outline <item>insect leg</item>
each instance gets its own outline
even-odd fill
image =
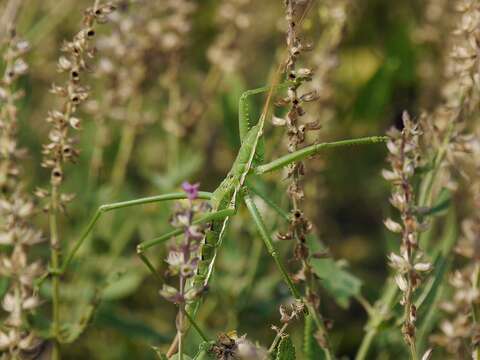
[[[68,254],[63,264],[60,269],[51,269],[51,273],[63,274],[71,262],[73,258],[83,243],[91,232],[102,215],[108,212],[124,208],[142,205],[159,202],[184,199],[188,196],[183,192],[178,192],[176,193],[172,193],[161,195],[142,198],[133,200],[114,203],[101,205],[97,210],[82,234]],[[207,192],[199,192],[199,198],[209,200],[211,197],[211,193]]]
[[[238,108],[239,118],[239,129],[240,139],[242,143],[245,136],[250,129],[254,125],[250,122],[248,102],[249,97],[262,93],[269,91],[273,88],[275,90],[279,90],[288,88],[291,84],[290,82],[286,82],[281,84],[273,86],[267,86],[249,90],[245,91],[241,96],[240,95]]]
[[[171,231],[159,237],[141,243],[137,245],[137,254],[142,261],[147,267],[155,276],[157,279],[161,280],[161,277],[156,270],[154,265],[151,262],[145,255],[145,250],[157,245],[165,242],[172,238],[181,234],[186,230],[182,228]],[[214,220],[220,220],[235,213],[235,209],[226,209],[207,214],[194,221],[193,224],[199,224],[208,222]]]
[[[289,288],[293,296],[297,299],[301,299],[301,295],[294,285],[292,280],[288,274],[287,271],[278,256],[278,254],[273,244],[273,241],[254,202],[248,193],[245,193],[244,200],[249,211],[254,221],[263,240],[268,252],[272,257],[275,262],[277,267],[281,273],[283,278],[285,282]]]
[[[389,137],[381,136],[374,136],[370,137],[367,137],[355,139],[344,140],[333,142],[323,143],[311,145],[304,148],[288,154],[266,164],[258,166],[253,170],[255,174],[263,174],[277,170],[278,170],[292,163],[299,161],[316,154],[323,150],[346,146],[363,145],[379,143],[387,141]]]

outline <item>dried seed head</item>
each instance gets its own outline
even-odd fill
[[[389,230],[395,233],[401,233],[403,230],[402,226],[398,223],[389,218],[387,218],[384,222],[384,223],[388,230]]]
[[[89,92],[88,88],[80,84],[81,76],[88,68],[88,63],[96,52],[92,42],[96,31],[95,28],[98,23],[104,22],[106,18],[115,8],[112,3],[100,4],[96,9],[90,8],[86,10],[84,18],[85,27],[76,34],[71,41],[65,41],[60,50],[65,54],[59,57],[57,67],[60,72],[68,72],[69,76],[64,85],[60,86],[53,84],[51,89],[52,93],[62,98],[63,104],[62,109],[50,111],[46,119],[51,128],[49,132],[49,142],[43,146],[43,157],[42,166],[51,169],[51,185],[58,190],[64,179],[64,166],[66,161],[74,163],[79,153],[74,145],[75,141],[70,133],[69,129],[80,130],[80,120],[74,116],[78,106],[88,98]],[[58,198],[52,199],[44,208],[51,210],[59,209],[63,211],[68,201],[64,200],[70,196],[59,191],[44,193],[42,198],[55,194]],[[52,207],[50,203],[59,205]]]
[[[18,39],[14,31],[12,31],[3,55],[5,66],[4,74],[0,81],[0,98],[5,101],[0,101],[0,184],[2,191],[0,198],[0,216],[2,220],[0,226],[0,244],[4,246],[0,259],[0,276],[7,280],[7,286],[2,302],[2,307],[6,314],[0,334],[0,349],[6,358],[17,358],[23,350],[35,350],[41,343],[29,328],[26,320],[28,313],[40,305],[40,299],[33,289],[35,280],[39,277],[43,270],[38,262],[29,263],[30,248],[43,240],[41,233],[32,226],[30,222],[36,211],[34,204],[24,190],[24,185],[21,179],[22,172],[21,165],[26,150],[18,148],[17,141],[17,132],[18,124],[16,103],[23,96],[23,92],[15,90],[18,85],[14,82],[29,69],[22,57],[29,48],[28,43]]]

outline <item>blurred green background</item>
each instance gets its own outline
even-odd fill
[[[77,194],[61,222],[61,237],[66,249],[76,238],[99,204],[178,190],[182,181],[200,182],[202,190],[213,191],[227,172],[239,146],[237,123],[237,100],[242,91],[267,84],[285,48],[283,1],[192,1],[196,8],[179,18],[184,1],[154,5],[148,1],[122,1],[113,22],[101,26],[96,70],[89,81],[93,91],[88,105],[81,110],[84,127],[79,137],[80,161],[68,168],[64,189]],[[414,118],[437,103],[443,52],[442,38],[449,27],[448,19],[434,12],[448,2],[406,0],[402,1],[371,0],[353,1],[315,0],[303,24],[301,37],[313,45],[313,51],[304,54],[299,62],[317,71],[310,87],[318,87],[323,99],[306,107],[308,118],[321,120],[322,130],[311,135],[310,142],[383,134],[390,127],[400,123],[402,110],[408,109]],[[315,239],[329,247],[336,263],[351,275],[320,280],[327,288],[322,293],[322,312],[332,323],[332,340],[339,356],[353,356],[360,343],[368,316],[352,295],[361,294],[370,301],[377,299],[387,276],[386,253],[400,244],[384,229],[382,221],[392,211],[388,202],[390,187],[380,176],[387,154],[382,144],[324,152],[307,163],[305,211],[314,224]],[[84,312],[95,288],[109,282],[93,322],[75,344],[63,348],[66,359],[154,359],[153,345],[165,349],[175,334],[175,307],[158,296],[159,285],[135,257],[135,244],[166,232],[173,204],[161,204],[107,215],[86,245],[62,285],[63,304],[62,318],[73,321]],[[279,323],[278,307],[289,295],[243,208],[230,227],[207,299],[200,310],[199,321],[210,336],[233,329],[267,346],[275,336],[269,325]],[[46,142],[46,113],[55,106],[55,98],[48,92],[51,82],[62,83],[62,76],[55,71],[60,45],[79,29],[82,13],[91,1],[26,1],[19,15],[18,32],[32,43],[28,59],[30,73],[20,81],[27,94],[20,104],[20,142],[30,150],[24,165],[29,190],[48,183],[48,172],[40,167],[42,144]],[[375,358],[392,359],[404,356],[399,329],[379,335]],[[287,209],[285,176],[277,174],[256,180],[256,187]],[[286,153],[282,128],[267,127],[267,158],[272,159]],[[164,36],[183,20],[189,29],[179,32],[179,45],[172,50],[162,49]],[[260,208],[272,232],[286,229],[286,224],[259,201]],[[149,253],[161,269],[165,269],[166,248],[160,246]],[[292,246],[289,242],[277,242],[283,258],[289,263]],[[48,301],[35,318],[40,327],[48,317]],[[302,324],[290,331],[295,343],[302,344]],[[260,96],[251,103],[252,114],[258,115],[264,100]],[[47,229],[47,216],[41,213],[37,217],[38,226]],[[40,245],[34,256],[48,257],[48,250]],[[191,331],[189,345],[193,350],[198,340]],[[219,56],[219,40],[228,44]],[[126,86],[126,97],[118,96],[122,86]],[[42,291],[48,298],[48,286]],[[92,158],[102,161],[92,165]]]

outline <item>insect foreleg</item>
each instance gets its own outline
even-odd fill
[[[244,200],[249,211],[256,225],[269,254],[270,254],[273,259],[285,282],[289,288],[293,296],[297,299],[301,299],[301,296],[299,292],[296,288],[293,282],[283,264],[279,258],[278,254],[273,244],[273,241],[254,202],[250,196],[245,190]]]
[[[292,163],[299,161],[316,154],[323,150],[334,148],[347,146],[364,145],[379,143],[387,141],[388,137],[382,136],[372,136],[363,138],[344,140],[333,142],[316,144],[308,146],[304,148],[281,157],[266,164],[258,166],[253,170],[255,174],[262,174],[278,170]]]

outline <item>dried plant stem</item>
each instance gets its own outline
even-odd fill
[[[289,324],[288,322],[287,322],[283,324],[283,325],[277,333],[271,345],[268,350],[268,353],[272,354],[275,350],[278,344],[286,330]]]
[[[322,349],[324,353],[326,360],[331,360],[335,359],[335,358],[331,351],[331,348],[326,328],[323,320],[321,316],[314,306],[305,301],[304,301],[309,311],[309,313],[312,317],[316,325],[317,329],[320,333],[319,335],[323,340],[323,344]]]
[[[166,354],[167,358],[169,358],[174,355],[177,351],[179,344],[179,339],[178,332],[175,337],[169,347]]]
[[[480,263],[477,261],[475,264],[474,269],[473,278],[472,276],[473,289],[474,291],[478,291],[480,283]],[[472,313],[474,322],[477,327],[480,322],[480,304],[476,303],[472,303]],[[474,350],[474,358],[476,359],[480,359],[480,346],[476,343]]]
[[[0,254],[0,279],[7,285],[1,293],[2,303],[2,311],[6,311],[6,317],[2,317],[0,328],[0,352],[3,358],[21,359],[26,351],[35,352],[42,343],[28,321],[28,314],[40,305],[40,299],[34,288],[34,283],[43,270],[40,261],[32,261],[31,248],[43,240],[42,234],[30,223],[36,207],[25,189],[23,162],[26,154],[25,149],[20,148],[18,134],[19,123],[17,102],[25,95],[18,87],[20,78],[28,72],[28,65],[23,58],[30,48],[28,42],[18,37],[15,28],[16,10],[2,19],[7,27],[5,35],[5,44],[1,38],[2,75],[0,77],[0,153],[0,234],[2,250]]]
[[[2,10],[3,14],[0,18],[0,41],[4,40],[4,38],[8,33],[9,29],[16,18],[19,10],[23,0],[9,0],[5,5]]]
[[[367,359],[368,352],[378,332],[381,325],[387,318],[396,301],[398,289],[393,279],[390,279],[387,284],[382,297],[378,303],[379,305],[376,311],[370,313],[370,317],[367,326],[367,332],[363,339],[355,358],[357,360],[363,360]]]
[[[50,142],[43,145],[43,156],[42,167],[50,169],[50,191],[40,189],[35,193],[41,198],[49,197],[49,201],[45,208],[48,212],[50,232],[50,247],[51,269],[55,270],[52,274],[52,317],[51,330],[54,340],[54,349],[52,353],[52,360],[60,359],[60,351],[59,344],[61,339],[60,328],[60,274],[59,270],[62,246],[58,228],[57,214],[65,211],[66,204],[73,199],[72,194],[62,193],[61,186],[64,180],[64,168],[67,162],[74,163],[80,152],[74,147],[75,140],[70,132],[71,128],[76,130],[80,128],[81,120],[74,116],[79,106],[87,99],[89,90],[81,84],[81,75],[88,69],[87,60],[92,58],[95,52],[92,41],[96,33],[95,25],[105,22],[107,16],[115,10],[115,6],[111,3],[100,5],[98,0],[96,0],[94,9],[90,7],[85,10],[82,29],[71,40],[63,44],[61,50],[65,54],[59,57],[57,68],[60,72],[69,73],[68,78],[63,86],[52,85],[51,92],[60,97],[63,104],[60,109],[49,112],[46,121],[51,125],[48,138]]]
[[[60,191],[59,184],[52,181],[51,184],[51,196],[49,212],[50,241],[51,259],[51,267],[57,270],[60,264],[61,252],[61,247],[58,229],[58,221],[57,217],[59,205],[59,197]],[[52,360],[57,360],[61,358],[60,351],[60,308],[60,283],[59,274],[52,274],[52,330],[54,338],[54,349],[52,353]],[[72,106],[71,102],[68,102],[65,109],[65,118],[68,119],[72,116]]]
[[[366,359],[371,346],[381,324],[388,318],[390,313],[396,302],[397,295],[399,290],[391,276],[387,283],[383,295],[379,303],[383,310],[375,312],[369,315],[369,319],[367,327],[368,330],[363,339],[355,359],[360,360]],[[451,124],[446,133],[443,141],[441,145],[437,150],[433,162],[433,167],[429,173],[423,178],[420,188],[417,205],[420,207],[431,206],[433,202],[432,196],[435,185],[435,181],[442,181],[437,175],[443,162],[453,129]],[[421,243],[424,249],[428,248],[428,241],[431,236],[431,231],[427,231],[419,234],[419,243]],[[404,320],[408,318],[407,310],[411,304],[411,294],[406,293],[407,302],[405,306]],[[409,344],[409,348],[413,359],[417,356],[414,342]],[[408,275],[407,280],[409,289],[411,288],[410,283],[411,279]],[[409,256],[409,261],[413,257]]]
[[[409,318],[411,309],[414,304],[413,301],[413,291],[414,285],[413,285],[411,280],[411,276],[407,276],[408,287],[407,291],[405,294],[405,299],[406,299],[404,307],[404,319],[408,319]],[[412,339],[414,340],[408,342],[411,358],[413,360],[417,360],[417,353],[415,343],[416,338]],[[410,252],[409,257],[409,259],[412,259],[412,255]],[[410,262],[410,264],[413,268],[413,262]]]
[[[52,186],[51,199],[51,207],[49,213],[50,234],[51,240],[51,267],[55,269],[59,267],[60,257],[60,248],[58,232],[57,219],[58,197],[58,190],[57,186]],[[52,360],[56,360],[60,359],[60,350],[59,346],[60,332],[60,297],[59,292],[60,280],[58,274],[52,274],[52,330],[54,338],[54,348],[52,354]]]
[[[179,360],[183,360],[183,337],[184,315],[184,303],[182,302],[179,306],[178,317],[177,334],[178,340],[179,338],[178,344]],[[180,289],[180,294],[183,298],[184,295],[185,285],[185,280],[181,274],[180,276],[180,286],[179,291]]]
[[[411,342],[409,345],[410,352],[411,358],[413,360],[418,360],[417,352],[416,349],[415,342]]]

